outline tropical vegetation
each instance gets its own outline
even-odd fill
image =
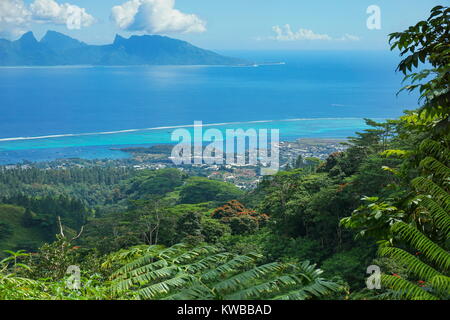
[[[365,119],[370,128],[357,133],[346,142],[347,150],[329,155],[326,160],[299,158],[277,174],[265,177],[254,190],[244,192],[232,184],[190,175],[178,169],[142,170],[109,167],[75,168],[68,170],[0,169],[0,249],[0,299],[244,299],[342,299],[448,300],[450,295],[449,267],[450,197],[450,105],[449,101],[450,39],[450,7],[437,6],[431,10],[430,18],[405,30],[390,35],[392,50],[399,50],[402,58],[398,68],[409,82],[402,90],[419,92],[422,108],[408,111],[400,118],[381,122]],[[379,267],[381,287],[370,290],[366,285],[368,266]]]

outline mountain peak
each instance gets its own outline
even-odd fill
[[[132,36],[128,39],[116,34],[113,44],[103,45],[89,45],[58,32],[49,30],[38,43],[32,32],[27,32],[18,41],[0,46],[0,65],[224,65],[245,64],[243,60],[222,56],[216,53],[196,47],[185,41],[175,39],[165,36],[154,35]]]
[[[42,38],[40,42],[50,48],[56,51],[62,51],[81,47],[86,45],[83,42],[79,41],[59,32],[48,30],[44,37]]]
[[[42,39],[41,41],[45,39],[54,38],[70,38],[70,37],[66,35],[56,31],[50,30],[48,30],[45,35]]]
[[[24,33],[19,39],[18,41],[22,42],[31,43],[36,43],[38,42],[35,37],[32,31],[31,31]]]
[[[114,45],[122,43],[123,41],[127,41],[125,40],[127,39],[118,34],[116,34],[113,44],[116,44]]]

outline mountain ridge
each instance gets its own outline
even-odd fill
[[[109,66],[120,65],[239,65],[248,64],[246,60],[223,56],[212,51],[197,47],[185,41],[158,35],[151,35],[133,36],[125,38],[117,34],[112,44],[100,45],[90,45],[61,33],[49,30],[39,42],[31,31],[22,35],[18,40],[12,41],[0,39],[0,66],[46,66],[79,65]]]

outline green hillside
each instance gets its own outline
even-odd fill
[[[27,249],[31,250],[37,248],[45,242],[46,236],[39,226],[25,227],[22,222],[23,214],[24,216],[25,208],[16,206],[0,204],[0,256],[3,256],[3,250],[10,250]]]

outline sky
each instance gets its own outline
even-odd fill
[[[39,40],[47,30],[55,30],[90,44],[107,44],[112,42],[116,34],[128,37],[132,35],[159,34],[188,41],[200,47],[216,50],[388,50],[387,35],[392,32],[401,31],[413,24],[428,17],[430,9],[437,5],[450,5],[450,0],[281,0],[0,0],[0,38],[15,40],[27,31],[33,31]]]

